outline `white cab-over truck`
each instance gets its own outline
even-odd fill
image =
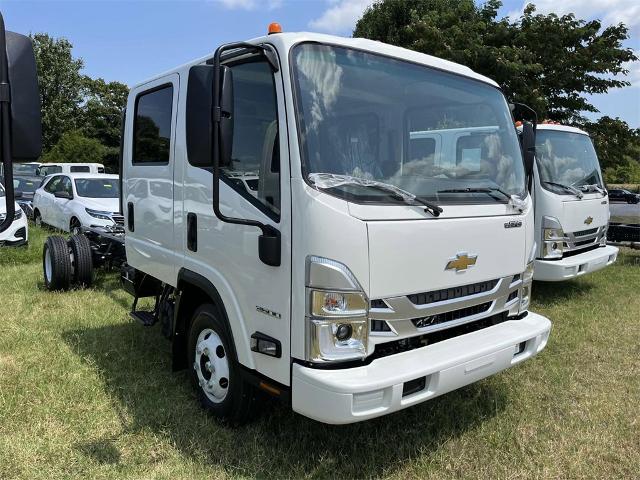
[[[536,168],[534,177],[536,230],[535,237],[538,247],[536,254],[534,279],[544,281],[559,281],[568,280],[605,267],[615,262],[619,249],[607,244],[607,231],[610,214],[608,197],[603,181],[597,156],[591,140],[587,133],[577,128],[553,123],[542,123],[537,126],[536,139]]]
[[[159,323],[172,342],[174,368],[189,368],[203,405],[221,418],[239,422],[250,414],[256,388],[287,400],[295,411],[322,422],[341,424],[365,420],[403,409],[476,381],[533,357],[545,347],[552,325],[546,317],[528,311],[535,254],[533,205],[526,185],[533,168],[534,130],[529,123],[520,144],[507,102],[495,82],[457,64],[378,42],[305,33],[277,33],[250,41],[223,45],[212,54],[133,87],[127,103],[122,148],[122,205],[126,224],[121,232],[85,232],[94,242],[94,258],[105,238],[124,237],[123,286],[136,297],[132,315],[146,324]],[[153,312],[134,310],[139,297],[156,296]],[[50,267],[58,262],[57,247],[48,244],[49,260]],[[111,252],[96,261],[118,261]],[[76,254],[74,272],[85,264]]]

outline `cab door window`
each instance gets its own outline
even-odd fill
[[[238,192],[274,219],[279,219],[280,211],[280,155],[278,137],[278,121],[275,86],[272,70],[265,60],[231,65],[233,76],[234,112],[234,126],[231,165],[222,169],[223,179]]]

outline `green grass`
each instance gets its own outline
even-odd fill
[[[168,479],[245,477],[294,478],[359,477],[422,478],[637,478],[640,467],[640,295],[640,252],[625,251],[613,267],[565,284],[535,284],[533,309],[551,318],[555,325],[548,347],[541,355],[491,378],[401,412],[364,423],[340,427],[328,426],[306,419],[277,404],[265,404],[265,411],[254,424],[235,430],[222,427],[199,408],[185,372],[170,372],[170,346],[157,329],[144,329],[128,319],[129,297],[119,289],[116,274],[102,275],[92,290],[50,294],[42,289],[40,254],[44,233],[32,227],[30,248],[17,252],[0,249],[0,289],[3,307],[0,341],[0,478],[155,478]]]

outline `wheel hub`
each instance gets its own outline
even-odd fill
[[[204,329],[198,337],[193,367],[196,373],[199,384],[206,396],[214,403],[221,403],[226,397],[228,392],[229,382],[229,366],[227,353],[218,334],[211,329]]]

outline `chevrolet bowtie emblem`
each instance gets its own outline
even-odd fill
[[[590,215],[589,217],[587,217],[584,221],[585,224],[590,225],[593,221],[593,219]]]
[[[470,267],[476,264],[477,255],[469,255],[466,253],[458,253],[455,257],[451,258],[446,265],[445,270],[451,270],[455,269],[457,271],[465,270]]]

